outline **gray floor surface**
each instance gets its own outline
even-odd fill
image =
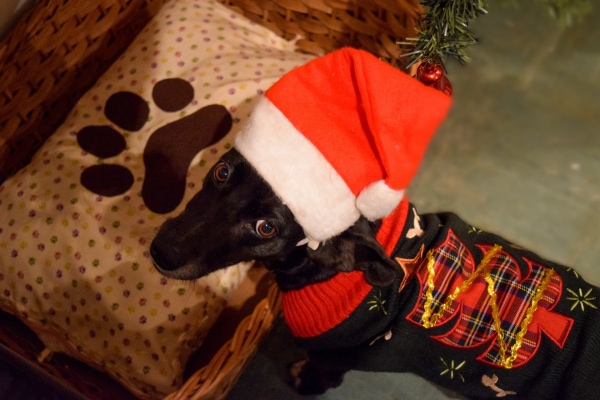
[[[410,188],[410,198],[420,212],[453,211],[480,228],[495,232],[554,261],[577,268],[585,279],[600,285],[600,104],[600,5],[583,22],[562,30],[538,2],[517,2],[520,8],[490,7],[489,14],[480,18],[473,26],[482,43],[470,50],[472,62],[466,66],[449,64],[449,76],[454,86],[454,104],[449,117],[435,137],[417,177]],[[286,365],[300,355],[284,325],[280,322],[229,395],[227,400],[246,399],[308,399],[294,393],[285,383]],[[350,372],[341,387],[314,398],[326,400],[368,399],[443,400],[451,397],[419,378],[408,374],[382,374]]]

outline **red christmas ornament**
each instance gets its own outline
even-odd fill
[[[451,83],[444,73],[443,67],[438,64],[431,64],[427,62],[422,62],[417,69],[416,77],[419,81],[428,86],[434,87],[436,89],[441,91],[447,95],[451,97],[453,91]]]
[[[430,85],[438,81],[442,77],[444,76],[444,72],[442,66],[438,64],[431,64],[427,62],[423,62],[418,66],[416,75],[417,79],[426,85]]]
[[[442,76],[441,78],[432,85],[431,86],[442,92],[450,97],[452,96],[453,89],[452,85],[450,81],[446,76]]]

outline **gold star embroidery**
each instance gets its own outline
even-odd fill
[[[476,226],[471,226],[471,227],[468,232],[469,234],[472,233],[481,234],[483,231],[482,230],[475,227]]]
[[[462,382],[466,382],[463,376],[459,371],[465,364],[466,362],[464,361],[459,364],[455,366],[455,363],[453,359],[450,363],[447,363],[444,359],[440,357],[440,359],[445,367],[446,369],[441,372],[440,377],[449,373],[450,379],[454,379],[455,374],[460,378]]]
[[[387,312],[385,306],[386,300],[381,299],[381,291],[380,289],[379,294],[380,295],[375,295],[373,296],[373,300],[368,301],[367,304],[370,305],[369,310],[370,311],[375,309],[381,312],[385,315],[387,315]]]
[[[585,306],[588,306],[594,309],[598,309],[598,307],[591,302],[597,299],[594,297],[589,297],[592,291],[592,287],[584,294],[581,288],[578,289],[578,292],[576,292],[568,288],[567,287],[567,291],[573,296],[566,299],[574,302],[570,309],[572,312],[578,305],[582,311],[585,311]]]
[[[573,268],[569,267],[567,269],[568,272],[572,272],[575,276],[575,277],[579,279],[580,277],[578,273]]]
[[[418,268],[422,264],[424,257],[424,245],[422,244],[420,248],[415,257],[411,259],[407,258],[402,258],[396,257],[395,259],[399,264],[405,274],[403,280],[400,285],[398,292],[399,292],[404,288],[406,284],[415,274]]]

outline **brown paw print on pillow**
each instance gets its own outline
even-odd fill
[[[155,213],[167,213],[175,209],[180,203],[184,195],[188,168],[195,155],[203,149],[216,143],[228,133],[232,126],[232,117],[225,107],[216,104],[203,107],[193,113],[159,128],[151,134],[143,152],[145,174],[142,189],[142,196],[147,207]],[[104,110],[107,119],[121,129],[134,132],[141,130],[148,120],[150,110],[147,102],[135,93],[123,91],[112,94],[107,100]],[[86,168],[81,175],[81,184],[93,193],[109,197],[123,194],[130,189],[134,181],[133,175],[127,168],[116,164],[104,163]],[[122,134],[109,125],[83,127],[77,134],[78,143],[83,150],[100,158],[107,158],[119,155],[126,147],[126,141]],[[173,112],[179,111],[186,107],[194,98],[194,89],[189,82],[178,78],[172,78],[158,81],[152,90],[152,100],[162,111]]]

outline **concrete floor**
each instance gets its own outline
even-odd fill
[[[410,192],[412,201],[420,212],[453,211],[480,228],[495,232],[554,261],[577,268],[585,279],[600,285],[600,139],[600,25],[600,5],[582,22],[568,29],[561,29],[538,2],[519,2],[519,9],[494,7],[473,26],[482,43],[471,49],[472,63],[466,66],[449,65],[454,91],[454,104],[450,116],[436,136]],[[228,400],[245,399],[307,399],[295,394],[284,382],[286,365],[299,355],[284,325],[280,322],[230,394]],[[368,399],[441,400],[450,398],[428,382],[407,374],[381,374],[350,372],[341,387],[314,398],[329,400]]]

